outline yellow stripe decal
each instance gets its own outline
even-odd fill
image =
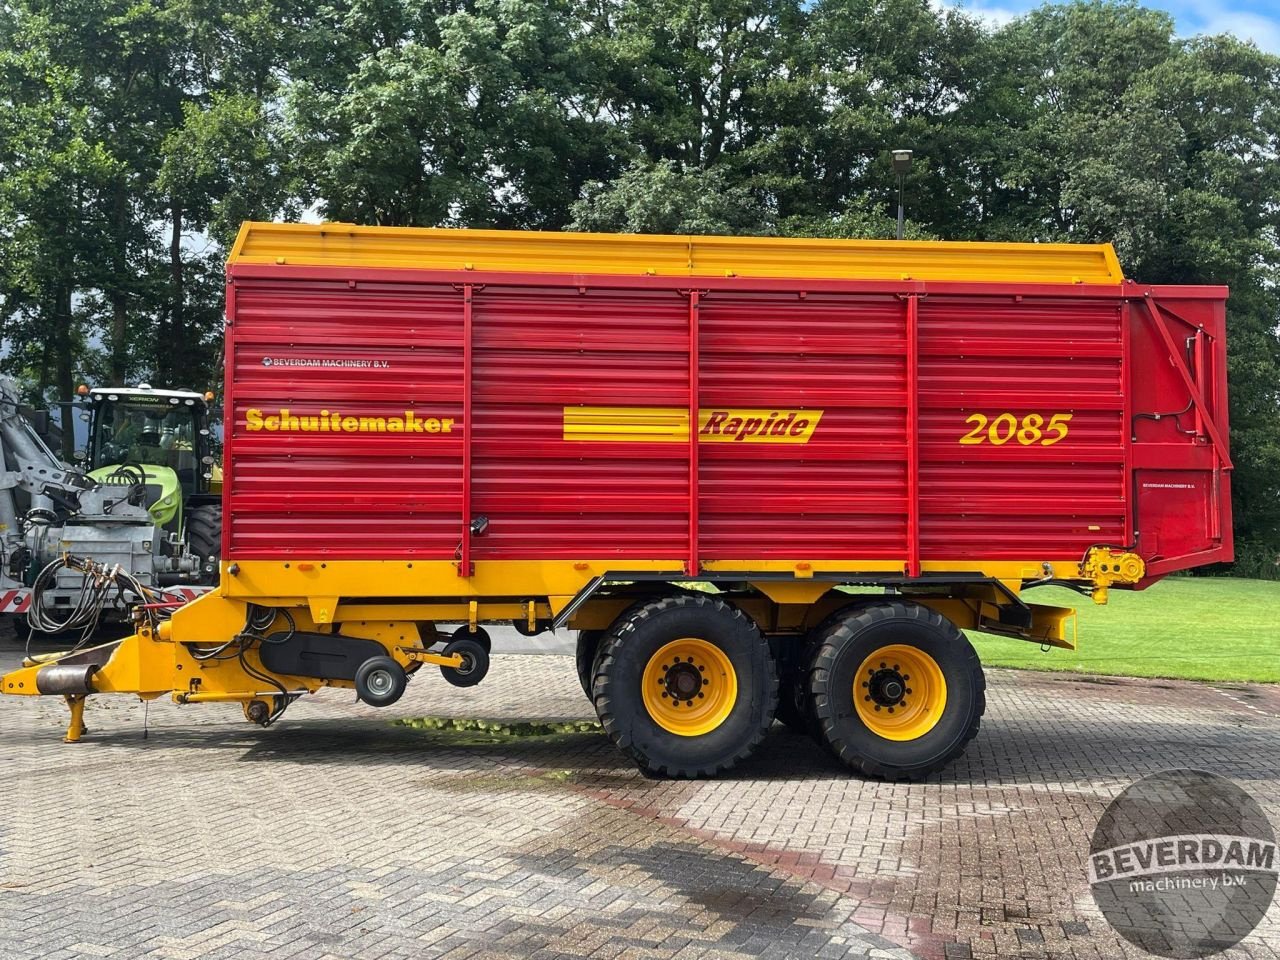
[[[688,411],[683,408],[663,407],[565,407],[563,414],[563,439],[569,441],[618,442],[688,442]],[[767,408],[705,408],[699,411],[699,443],[729,442],[804,444],[811,438],[823,415],[823,410]]]

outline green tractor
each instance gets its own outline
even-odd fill
[[[81,388],[81,395],[88,398],[90,428],[84,466],[91,478],[103,484],[145,484],[145,506],[155,525],[180,538],[189,553],[200,559],[199,583],[217,583],[222,534],[221,471],[217,465],[207,403],[213,395],[180,390],[156,390],[146,383],[133,387]]]

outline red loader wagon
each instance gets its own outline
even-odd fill
[[[1223,287],[1145,286],[1124,279],[1110,246],[667,237],[246,224],[230,257],[227,287],[225,517],[221,586],[173,614],[140,610],[135,637],[25,667],[1,680],[4,692],[67,696],[76,739],[86,695],[102,692],[241,702],[250,721],[272,723],[296,697],[326,686],[353,687],[368,704],[391,705],[426,664],[458,686],[478,682],[489,668],[487,622],[514,622],[523,632],[576,629],[578,675],[608,734],[643,770],[668,776],[714,775],[750,754],[774,719],[805,728],[849,766],[875,777],[918,778],[946,765],[976,733],[984,707],[984,675],[963,628],[1072,647],[1074,611],[1026,601],[1032,587],[1063,584],[1104,603],[1110,586],[1139,589],[1174,571],[1232,559]]]

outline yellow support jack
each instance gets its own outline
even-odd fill
[[[88,697],[82,693],[74,695],[66,695],[65,699],[71,711],[71,716],[64,742],[69,743],[79,742],[82,736],[89,732],[83,721],[84,709]]]

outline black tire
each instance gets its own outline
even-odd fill
[[[458,667],[441,666],[440,670],[444,678],[451,684],[458,687],[469,687],[481,683],[488,671],[490,662],[488,650],[474,639],[456,639],[449,643],[442,652],[446,657],[461,653],[464,663]]]
[[[603,637],[607,634],[608,630],[584,630],[578,632],[575,659],[579,681],[589,701],[593,701],[592,683]],[[615,626],[620,625],[645,605],[665,596],[696,596],[704,594],[671,583],[634,583],[630,588],[649,590],[648,594],[625,609],[615,620]]]
[[[831,612],[791,648],[788,659],[789,666],[780,685],[777,719],[794,732],[808,735],[821,745],[822,741],[818,733],[813,711],[808,679],[820,639],[830,627],[853,615],[857,609],[879,602],[879,598],[850,596],[845,605]]]
[[[801,680],[802,675],[807,675],[807,662],[805,658],[809,645],[808,638],[789,634],[770,635],[769,640],[774,656],[779,679],[778,702],[774,718],[793,732],[808,733],[810,729],[806,714],[807,687]]]
[[[187,538],[187,546],[190,553],[200,558],[201,566],[199,582],[203,584],[217,584],[219,575],[219,564],[222,548],[222,506],[218,504],[205,504],[192,508],[188,513],[186,526]]]
[[[388,656],[375,656],[364,661],[357,670],[354,679],[357,696],[365,703],[377,707],[384,707],[395,703],[402,697],[407,685],[407,674],[399,662]]]
[[[809,701],[815,737],[846,765],[867,776],[890,780],[919,780],[937,771],[959,756],[979,729],[985,706],[985,679],[977,654],[963,633],[950,621],[921,604],[896,601],[864,606],[826,627],[817,640],[808,676]],[[933,658],[945,682],[946,703],[933,726],[915,739],[893,740],[870,729],[860,716],[853,700],[858,671],[866,658],[887,644],[910,646]]]
[[[600,643],[606,631],[598,630],[585,630],[578,632],[575,654],[575,662],[578,678],[583,691],[589,700],[593,700],[592,691],[593,668]]]
[[[527,618],[516,618],[511,621],[513,629],[519,634],[524,637],[529,638],[537,636],[550,630],[549,621],[543,620],[537,621],[533,629],[529,629]]]
[[[491,637],[483,627],[477,626],[473,633],[468,626],[464,624],[455,630],[450,637],[450,642],[462,640],[469,640],[478,644],[483,648],[486,655],[491,654],[492,650],[492,644]]]
[[[795,677],[780,683],[778,704],[775,716],[778,721],[795,733],[807,734],[811,732],[811,726],[808,717],[808,708],[807,691],[802,683],[798,682]]]
[[[729,769],[755,751],[772,722],[776,707],[778,684],[773,655],[754,622],[736,608],[712,596],[680,594],[642,604],[619,621],[602,639],[594,665],[593,698],[599,719],[608,735],[647,775],[684,778],[707,777]],[[723,719],[710,731],[693,736],[674,733],[657,723],[645,705],[641,688],[646,666],[659,650],[673,641],[692,637],[716,648],[734,669],[737,693]]]

